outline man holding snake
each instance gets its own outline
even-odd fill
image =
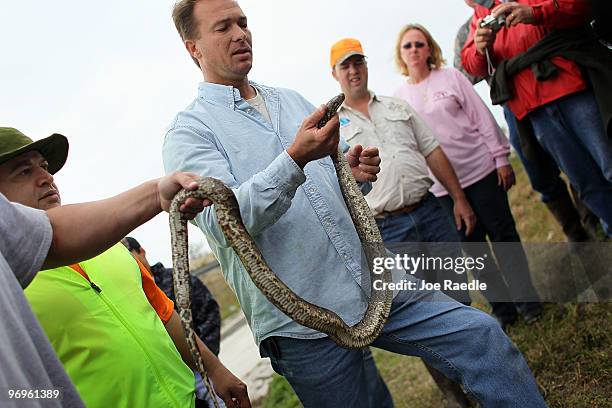
[[[252,64],[252,42],[246,16],[234,0],[181,0],[174,6],[173,19],[187,50],[203,73],[204,81],[199,86],[197,99],[175,117],[165,137],[163,156],[166,171],[188,170],[205,177],[216,177],[234,190],[245,226],[275,274],[306,301],[334,311],[349,325],[357,324],[367,308],[369,287],[362,286],[361,256],[362,247],[341,195],[336,174],[329,155],[346,144],[339,140],[337,115],[319,130],[316,125],[326,112],[324,108],[317,109],[294,91],[264,86],[247,80]],[[403,291],[395,297],[389,319],[373,346],[402,354],[418,356],[460,384],[486,407],[546,407],[523,357],[505,335],[495,320],[483,313],[463,305],[436,291]],[[368,407],[366,368],[362,350],[340,348],[324,334],[300,325],[274,307],[255,286],[218,225],[213,205],[195,219],[219,261],[226,279],[236,293],[262,355],[271,358],[274,369],[288,380],[305,407]],[[380,160],[377,148],[355,146],[345,153],[353,174],[365,193],[378,176]]]

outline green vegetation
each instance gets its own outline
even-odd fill
[[[508,329],[508,334],[524,354],[550,407],[595,408],[612,406],[612,332],[612,308],[610,303],[568,304],[547,304],[545,318],[530,327],[520,323]],[[378,366],[390,389],[397,408],[438,408],[444,406],[442,396],[419,359],[397,355],[375,348],[374,355]],[[520,163],[514,159],[513,163],[517,176],[517,185],[510,190],[511,206],[523,243],[565,242],[564,237],[560,228],[532,190]],[[533,244],[526,247],[535,283],[541,289],[559,289],[559,281],[566,279],[575,260],[564,252],[562,246],[549,245],[545,248],[541,245]],[[301,406],[288,383],[281,377],[275,376],[272,381],[269,394],[262,406],[268,408],[292,408]],[[475,306],[488,311],[479,293],[475,298]],[[609,260],[611,254],[604,254]]]
[[[276,374],[274,374],[269,390],[268,395],[262,405],[263,408],[288,408],[301,407],[299,400],[289,384],[284,378]]]

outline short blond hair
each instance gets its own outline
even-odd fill
[[[406,76],[410,75],[408,68],[402,59],[401,56],[402,39],[406,32],[410,30],[419,30],[425,37],[428,43],[428,45],[431,51],[430,61],[428,61],[430,69],[438,69],[447,63],[443,58],[441,49],[438,43],[434,39],[430,32],[423,26],[419,24],[408,24],[401,29],[397,38],[395,50],[395,62],[398,69],[402,75]]]
[[[179,0],[173,5],[172,15],[173,21],[182,41],[184,42],[188,40],[199,40],[198,23],[193,13],[196,3],[201,0]],[[200,67],[199,62],[193,57],[191,57],[198,67]]]
[[[172,15],[173,21],[180,36],[183,41],[189,40],[198,39],[198,32],[197,27],[198,25],[193,13],[195,5],[199,0],[179,0],[173,5]]]

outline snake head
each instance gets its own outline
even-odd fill
[[[326,111],[322,119],[318,122],[317,127],[319,129],[325,126],[330,119],[336,114],[339,108],[345,99],[345,94],[341,93],[334,97],[327,102],[326,107]]]

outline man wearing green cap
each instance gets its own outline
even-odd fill
[[[84,401],[89,406],[117,405],[132,406],[193,406],[194,376],[186,364],[194,366],[178,316],[173,309],[173,305],[155,284],[150,274],[129,253],[121,244],[116,244],[97,257],[39,274],[25,291],[32,308],[57,354]],[[0,127],[0,192],[10,200],[33,208],[52,211],[61,208],[60,194],[52,175],[65,164],[68,151],[68,140],[59,134],[34,142],[16,129]],[[248,407],[248,398],[244,384],[234,377],[200,341],[200,349],[207,369],[221,397],[230,403],[234,397]],[[192,216],[203,207],[201,203],[194,205],[193,201],[183,208]],[[147,207],[147,196],[143,194],[144,203],[138,204]]]
[[[35,142],[15,129],[7,128],[0,128],[0,191],[12,201],[35,208],[46,210],[60,204],[60,195],[54,182],[41,179],[40,183],[34,184],[21,183],[20,181],[25,178],[32,169],[30,165],[36,165],[45,171],[50,177],[62,168],[65,163],[68,151],[68,142],[66,138],[58,133]]]
[[[180,188],[196,189],[195,176],[187,173],[175,173],[164,178],[150,181],[112,198],[95,202],[57,207],[46,212],[11,203],[0,192],[0,306],[3,329],[0,333],[0,401],[10,403],[14,399],[20,406],[37,407],[82,407],[83,403],[59,361],[22,293],[22,288],[27,287],[42,266],[49,268],[68,264],[92,257],[107,249],[128,232],[150,219],[163,209],[167,210],[171,199]],[[41,163],[52,171],[57,171],[65,161],[68,144],[64,137],[57,135],[35,143],[14,129],[0,127],[0,191],[22,194],[8,179],[10,164],[32,151],[48,153],[48,163]],[[186,217],[193,218],[203,207],[203,201],[191,200],[181,209]],[[15,178],[22,177],[33,168],[26,165],[10,173]]]

